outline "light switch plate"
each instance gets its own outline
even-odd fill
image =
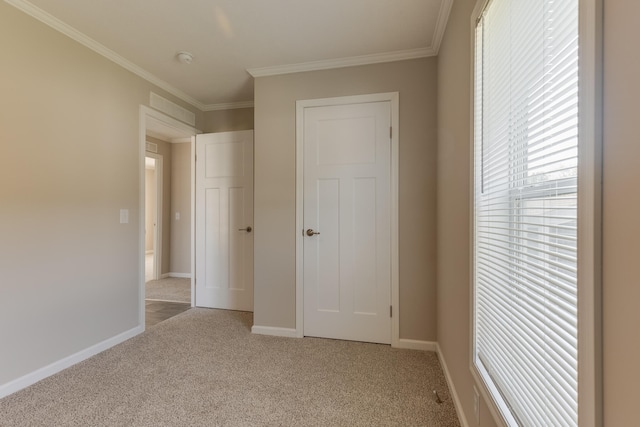
[[[129,210],[127,209],[120,209],[120,223],[123,224],[128,224],[129,220]]]

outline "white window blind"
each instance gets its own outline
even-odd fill
[[[578,426],[577,347],[577,206],[578,106],[578,0],[490,0],[476,27],[474,167],[475,171],[474,280],[475,291],[474,362],[505,418],[510,424],[528,426]]]

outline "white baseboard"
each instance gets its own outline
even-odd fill
[[[253,325],[250,331],[254,334],[274,336],[294,338],[298,337],[296,329],[288,328],[271,327],[265,326],[261,326]]]
[[[191,278],[191,274],[189,273],[185,273],[171,272],[167,274],[169,274],[169,277],[180,278],[186,278],[190,279]]]
[[[0,398],[7,396],[31,385],[93,356],[105,350],[123,342],[143,332],[144,326],[138,326],[78,352],[21,377],[4,384],[0,384]]]
[[[462,406],[455,388],[451,377],[445,360],[442,354],[439,344],[435,343],[439,361],[440,361],[453,401],[459,421],[462,427],[469,427],[469,424],[462,409]]]
[[[435,342],[407,339],[402,339],[402,338],[398,340],[398,344],[395,348],[407,349],[437,352],[437,343]]]
[[[191,278],[191,274],[190,273],[186,273],[168,272],[170,273],[165,273],[160,276],[161,279],[170,278],[186,278],[190,279]]]

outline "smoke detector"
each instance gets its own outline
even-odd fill
[[[193,56],[190,52],[182,51],[177,53],[176,57],[179,62],[185,64],[191,64],[193,60]]]

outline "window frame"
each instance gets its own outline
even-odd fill
[[[602,66],[603,0],[579,0],[579,90],[578,219],[578,420],[581,427],[603,427],[602,364],[602,115]],[[475,364],[476,347],[474,243],[469,246],[470,271],[470,370],[476,386],[487,405],[495,422],[502,426],[516,425],[515,420],[501,410],[493,397],[498,391],[483,379],[482,367]],[[470,21],[470,207],[469,221],[471,242],[475,242],[475,163],[474,144],[476,104],[475,95],[475,69],[476,25],[481,14],[492,0],[477,0]]]

